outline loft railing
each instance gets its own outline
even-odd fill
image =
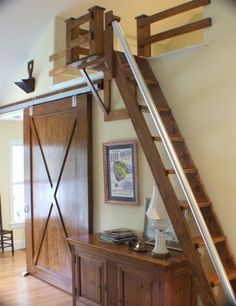
[[[105,9],[98,6],[94,6],[88,10],[89,12],[83,16],[76,19],[72,18],[66,20],[66,65],[76,62],[80,59],[80,55],[84,55],[89,56],[96,54],[96,55],[104,53],[104,13]]]
[[[53,77],[64,74],[68,76],[75,77],[76,71],[78,66],[82,64],[86,65],[88,60],[89,62],[93,61],[97,64],[99,57],[104,54],[104,13],[105,9],[99,6],[95,6],[90,8],[86,14],[78,18],[70,18],[65,21],[66,25],[66,49],[56,53],[50,56],[49,60],[54,63],[54,69],[49,72],[49,76]],[[60,62],[58,66],[58,61]]]
[[[169,17],[201,7],[210,3],[210,0],[194,0],[189,2],[188,2],[153,15],[149,16],[145,15],[141,15],[136,17],[137,25],[137,34],[138,54],[139,56],[150,57],[151,55],[151,45],[160,41],[178,36],[184,34],[199,30],[211,26],[211,18],[207,18],[178,27],[167,31],[152,35],[151,34],[151,26],[152,24]]]
[[[104,52],[106,57],[106,62],[109,62],[110,66],[111,75],[114,76],[114,67],[112,67],[113,50],[113,31],[109,26],[109,20],[111,17],[108,12],[104,14],[105,9],[103,7],[95,6],[88,10],[88,13],[78,18],[70,18],[66,20],[66,49],[50,56],[50,61],[55,62],[60,61],[60,65],[55,64],[54,69],[49,72],[49,76],[55,76],[65,73],[74,75],[73,74],[78,67],[83,68],[89,66],[92,68],[97,67],[99,60],[102,62],[104,58]],[[193,0],[191,1],[158,13],[150,16],[144,15],[136,17],[137,23],[137,39],[138,55],[141,56],[147,57],[151,56],[151,45],[156,42],[183,34],[199,30],[211,25],[211,19],[208,18],[191,23],[157,34],[151,35],[151,26],[152,24],[164,19],[209,4],[211,0]],[[104,20],[105,18],[106,30],[104,35],[104,33]],[[65,58],[63,65],[61,65],[61,58]]]

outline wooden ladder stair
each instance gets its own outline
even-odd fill
[[[152,135],[144,115],[148,110],[147,106],[138,104],[136,92],[137,85],[126,59],[123,53],[115,52],[114,57],[116,72],[114,77],[119,89],[145,155],[157,185],[176,233],[179,239],[185,255],[191,269],[197,290],[203,302],[204,306],[209,306],[218,305],[215,295],[211,287],[219,286],[219,280],[215,272],[209,274],[204,270],[198,248],[205,247],[204,242],[201,237],[193,237],[189,229],[183,214],[181,210],[189,209],[187,201],[179,201],[168,176],[176,174],[173,169],[165,169],[164,165],[159,153],[155,142],[161,141],[161,137]],[[146,58],[136,57],[137,63],[148,87],[167,131],[175,149],[199,206],[223,264],[226,270],[229,280],[231,281],[236,279],[236,267],[234,259],[227,242],[227,239],[221,227],[218,219],[213,209],[212,204],[205,190],[196,167],[179,129],[158,82]]]

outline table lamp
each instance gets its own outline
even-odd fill
[[[155,246],[153,250],[152,251],[152,256],[163,259],[169,257],[170,255],[166,245],[166,230],[170,225],[171,224],[166,210],[162,199],[158,189],[156,185],[154,183],[152,195],[149,206],[147,210],[146,214],[149,219],[153,221],[153,225],[155,229]]]

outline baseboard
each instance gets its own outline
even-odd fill
[[[20,249],[24,249],[25,247],[25,240],[14,240],[14,249],[16,250]]]

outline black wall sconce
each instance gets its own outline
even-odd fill
[[[34,65],[34,61],[33,60],[29,62],[28,63],[28,73],[29,75],[28,79],[23,79],[19,82],[16,82],[14,83],[24,91],[27,93],[33,92],[35,89],[35,78],[32,77],[33,69]]]

